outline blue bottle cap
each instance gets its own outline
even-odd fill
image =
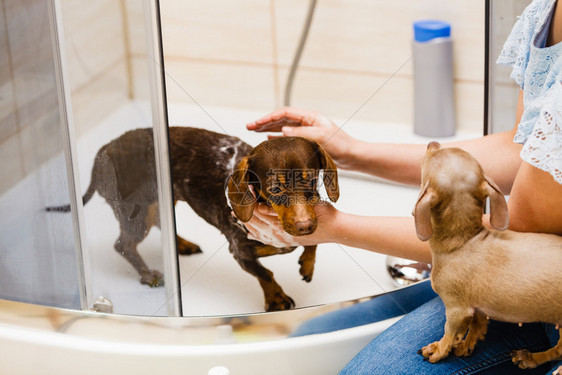
[[[449,37],[451,32],[451,27],[449,23],[443,21],[435,20],[421,20],[413,23],[414,31],[414,37],[415,41],[420,42],[425,42],[434,39],[434,38]]]

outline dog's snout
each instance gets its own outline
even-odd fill
[[[313,220],[309,219],[308,220],[295,222],[295,227],[299,233],[303,235],[312,233],[315,229]]]

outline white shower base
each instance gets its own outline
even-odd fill
[[[290,375],[335,374],[363,347],[395,321],[395,318],[359,327],[323,334],[281,339],[264,339],[268,332],[275,330],[274,318],[268,327],[263,326],[236,333],[238,343],[214,343],[218,326],[199,326],[190,319],[130,317],[126,316],[109,316],[84,312],[79,313],[0,301],[0,350],[2,354],[2,373],[17,375],[52,374],[62,375],[93,374],[121,375],[125,374],[210,375],[226,374],[214,371],[218,368],[227,369],[229,375]]]

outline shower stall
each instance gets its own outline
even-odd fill
[[[194,126],[236,136],[255,146],[266,137],[245,130],[243,126],[282,104],[279,92],[266,102],[263,93],[280,89],[279,75],[290,71],[276,51],[289,50],[299,38],[293,36],[289,48],[280,42],[272,52],[263,52],[262,34],[284,32],[289,14],[284,14],[279,2],[270,2],[271,11],[260,1],[246,1],[240,11],[257,13],[256,23],[247,22],[243,15],[236,19],[228,1],[215,9],[212,1],[204,13],[195,2],[161,2],[156,0],[80,1],[50,0],[0,0],[0,171],[0,350],[3,354],[3,367],[15,374],[48,373],[74,373],[77,368],[85,368],[84,373],[104,373],[283,374],[332,373],[349,361],[361,348],[400,317],[391,315],[381,321],[319,334],[302,335],[303,322],[395,292],[414,293],[424,282],[402,287],[387,273],[386,256],[335,244],[320,244],[313,283],[304,283],[297,273],[300,251],[262,260],[287,292],[296,300],[297,309],[264,314],[262,292],[255,278],[243,271],[228,252],[228,243],[218,230],[200,219],[187,204],[173,201],[169,164],[168,126]],[[153,288],[140,284],[138,274],[113,247],[119,235],[119,225],[109,205],[96,193],[86,205],[82,198],[90,182],[94,158],[101,147],[127,131],[139,128],[150,128],[154,138],[154,159],[157,173],[150,185],[158,199],[159,228],[153,228],[138,249],[148,266],[164,274],[164,286]],[[402,111],[391,110],[394,116],[408,115],[411,105],[403,99],[411,81],[409,51],[397,56],[393,67],[387,73],[360,73],[320,66],[317,71],[311,68],[314,56],[303,55],[302,82],[317,81],[319,73],[347,75],[351,81],[364,74],[369,86],[364,99],[341,107],[353,114],[340,122],[348,134],[367,140],[411,142],[428,142],[405,127],[376,112],[386,106],[384,90],[397,92]],[[359,215],[409,216],[418,192],[416,188],[387,183],[361,174],[342,172],[340,180],[341,198],[336,207]],[[291,99],[313,107],[317,96],[331,108],[336,100],[315,89],[312,96],[303,87]],[[200,245],[204,254],[177,257],[176,233]],[[216,17],[227,21],[214,21],[221,30],[203,27],[205,35],[188,28]],[[483,130],[468,125],[458,131],[456,140],[480,135]],[[235,28],[241,28],[240,45],[232,46],[222,40]],[[293,4],[306,19],[306,30],[315,28],[311,9]],[[217,50],[230,52],[227,70],[221,71]],[[267,59],[273,58],[273,80],[265,75]],[[69,212],[46,211],[47,207],[70,205]],[[341,98],[350,96],[344,85],[335,87]],[[299,90],[299,73],[292,66],[291,77]],[[320,3],[314,17],[327,17]],[[246,67],[239,54],[253,55]],[[383,125],[364,119],[375,114]],[[197,44],[201,38],[216,42],[215,48],[208,42]],[[188,56],[194,48],[199,57]]]

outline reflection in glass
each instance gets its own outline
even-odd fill
[[[90,282],[93,298],[103,297],[112,302],[115,313],[150,315],[168,315],[166,290],[164,286],[164,275],[162,236],[157,227],[159,223],[158,188],[152,126],[165,125],[154,121],[148,66],[155,63],[149,53],[145,35],[149,33],[145,20],[147,15],[142,2],[104,2],[103,17],[92,17],[103,5],[86,1],[62,2],[62,14],[65,31],[65,45],[68,56],[68,68],[77,142],[78,162],[83,193],[90,198],[84,208],[85,228],[91,273]],[[145,127],[140,137],[132,137],[128,131]],[[88,20],[84,24],[77,20]]]

